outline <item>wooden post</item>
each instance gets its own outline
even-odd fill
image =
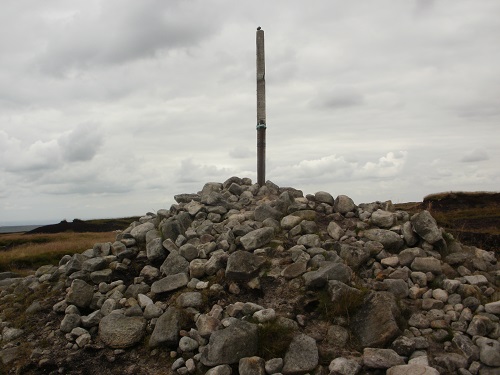
[[[265,183],[265,171],[266,137],[266,119],[265,84],[265,64],[264,41],[264,31],[258,26],[256,34],[256,56],[257,100],[257,178],[257,182],[262,187]]]

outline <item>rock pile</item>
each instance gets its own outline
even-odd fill
[[[500,277],[497,254],[461,244],[439,228],[429,212],[423,211],[410,217],[407,212],[395,210],[390,201],[356,205],[348,196],[335,197],[325,191],[304,197],[300,190],[279,187],[269,181],[262,188],[245,178],[232,177],[223,183],[207,183],[199,193],[175,195],[177,203],[169,209],[147,214],[118,235],[114,243],[99,243],[84,253],[64,256],[58,266],[42,266],[33,277],[0,279],[0,303],[13,306],[0,314],[1,334],[0,358],[7,369],[36,373],[97,373],[115,368],[123,373],[232,374],[378,374],[385,371],[389,374],[498,374],[500,370],[500,305],[498,288]],[[29,316],[16,326],[13,314],[23,294],[34,297],[23,315]],[[34,329],[27,324],[35,319],[45,324]],[[79,357],[86,368],[74,364]]]

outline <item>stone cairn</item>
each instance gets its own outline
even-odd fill
[[[395,210],[390,201],[356,205],[348,196],[318,192],[304,197],[301,191],[291,188],[281,188],[269,181],[262,187],[247,178],[232,177],[223,183],[207,183],[199,193],[175,195],[176,205],[148,214],[117,235],[114,243],[99,243],[81,254],[65,255],[56,266],[41,266],[33,276],[23,277],[0,273],[0,304],[24,293],[42,289],[48,292],[32,302],[24,313],[31,317],[43,314],[51,320],[34,331],[22,326],[15,327],[0,310],[0,357],[5,368],[12,369],[24,358],[24,368],[36,373],[98,373],[104,359],[116,366],[126,358],[137,363],[119,373],[228,374],[415,374],[500,374],[500,332],[499,269],[495,253],[463,245],[441,229],[427,210],[414,215]],[[95,370],[70,368],[70,359],[81,352],[92,353]],[[169,366],[157,373],[152,364],[162,356],[170,358]],[[285,345],[280,355],[263,350],[269,342]],[[275,332],[273,337],[264,336],[266,329]],[[147,355],[138,359],[138,350]]]

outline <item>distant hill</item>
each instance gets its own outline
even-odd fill
[[[26,232],[26,234],[53,233],[57,233],[69,231],[78,232],[106,232],[125,229],[134,221],[138,220],[139,216],[135,217],[108,219],[83,220],[75,219],[71,222],[64,220],[57,224],[45,225]]]

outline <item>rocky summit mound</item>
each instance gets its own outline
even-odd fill
[[[1,358],[4,373],[35,374],[307,374],[498,374],[500,370],[500,336],[499,265],[496,253],[461,244],[438,226],[428,210],[412,215],[394,208],[390,201],[356,205],[348,196],[319,192],[304,197],[300,190],[279,187],[268,181],[262,188],[245,178],[232,177],[223,183],[207,183],[199,193],[175,195],[177,205],[145,215],[118,234],[114,243],[98,243],[84,253],[64,256],[57,266],[43,266],[32,276],[21,278],[11,274],[0,275]]]

